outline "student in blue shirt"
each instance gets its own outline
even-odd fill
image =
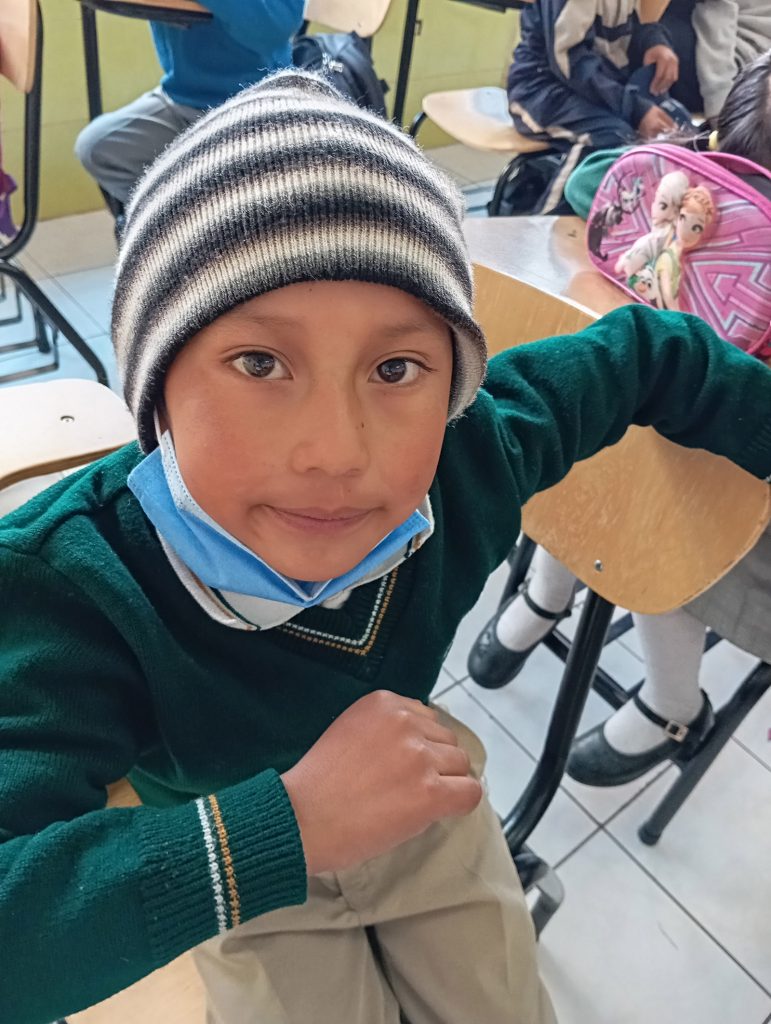
[[[76,155],[103,190],[123,205],[144,168],[177,136],[209,108],[217,106],[244,87],[257,82],[276,69],[291,65],[291,39],[303,20],[304,0],[205,0],[212,19],[183,28],[157,22],[150,22],[154,42],[163,73],[159,86],[127,105],[94,119],[80,134],[76,143]]]

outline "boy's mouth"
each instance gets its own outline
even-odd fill
[[[341,532],[359,525],[365,518],[371,514],[372,509],[361,509],[346,507],[334,509],[316,508],[297,508],[289,509],[272,506],[263,506],[284,524],[301,531],[327,534]]]

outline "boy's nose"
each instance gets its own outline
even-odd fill
[[[369,459],[365,413],[357,397],[335,389],[319,389],[310,401],[306,402],[299,416],[298,429],[292,453],[292,468],[297,472],[319,471],[333,477],[359,475],[368,467]]]

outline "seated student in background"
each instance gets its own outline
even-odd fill
[[[659,21],[669,32],[680,60],[680,76],[671,88],[671,95],[690,110],[701,112],[713,128],[738,72],[771,47],[771,0],[671,0]]]
[[[76,156],[101,187],[122,206],[145,168],[179,134],[210,108],[218,105],[249,84],[256,83],[271,72],[291,64],[291,39],[303,21],[304,0],[206,0],[206,8],[213,14],[210,20],[182,28],[159,22],[151,22],[152,35],[163,75],[159,86],[120,109],[99,116],[82,130],[76,142]]]
[[[480,786],[485,751],[469,729],[428,705],[457,626],[517,537],[521,505],[637,422],[662,426],[672,440],[722,453],[762,479],[771,474],[771,370],[730,346],[694,317],[627,305],[579,334],[515,348],[487,363],[484,338],[472,312],[472,273],[462,233],[463,197],[399,129],[346,101],[321,77],[285,70],[204,116],[148,169],[129,206],[116,277],[112,334],[139,441],[72,475],[0,522],[0,945],[13,967],[0,973],[0,1020],[21,1024],[48,1022],[101,999],[194,947],[216,1024],[264,1024],[265,1020],[342,1024],[455,1024],[553,1024],[554,1012],[538,977],[532,921],[500,824]],[[105,811],[106,785],[128,773],[144,804]],[[383,958],[375,961],[365,929],[373,926]]]
[[[564,182],[586,149],[615,147],[633,141],[636,137],[650,138],[676,127],[672,114],[681,122],[688,123],[688,112],[670,99],[667,92],[678,77],[678,59],[666,29],[660,23],[640,24],[636,0],[537,0],[521,14],[521,41],[516,47],[507,85],[509,104],[517,130],[526,135],[548,141],[555,147],[571,151],[540,211],[548,214],[561,198]]]
[[[711,728],[714,718],[707,696],[698,687],[706,627],[764,661],[771,661],[771,526],[748,555],[707,592],[680,610],[659,616],[633,615],[645,662],[645,682],[637,696],[575,742],[566,770],[572,777],[587,784],[609,786],[627,783],[670,757],[694,748]],[[508,684],[520,672],[532,652],[572,607],[576,578],[544,549],[537,548],[526,588],[504,605],[487,624],[474,645],[468,661],[471,677],[482,686],[494,688]],[[742,156],[771,171],[771,50],[742,71],[730,91],[717,121],[716,144],[720,151]],[[613,155],[598,153],[587,159],[571,176],[565,194],[577,210],[587,210]],[[743,179],[771,200],[771,181],[759,173]],[[681,743],[666,736],[664,726],[671,721],[686,728],[685,738]]]

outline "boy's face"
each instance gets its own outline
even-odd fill
[[[353,282],[314,282],[291,285],[251,300],[225,314],[194,336],[176,357],[166,377],[164,419],[172,434],[182,475],[194,499],[214,520],[279,572],[299,580],[318,581],[339,576],[354,567],[385,535],[409,516],[425,497],[435,473],[446,425],[453,364],[451,335],[448,326],[420,300],[390,286]]]

